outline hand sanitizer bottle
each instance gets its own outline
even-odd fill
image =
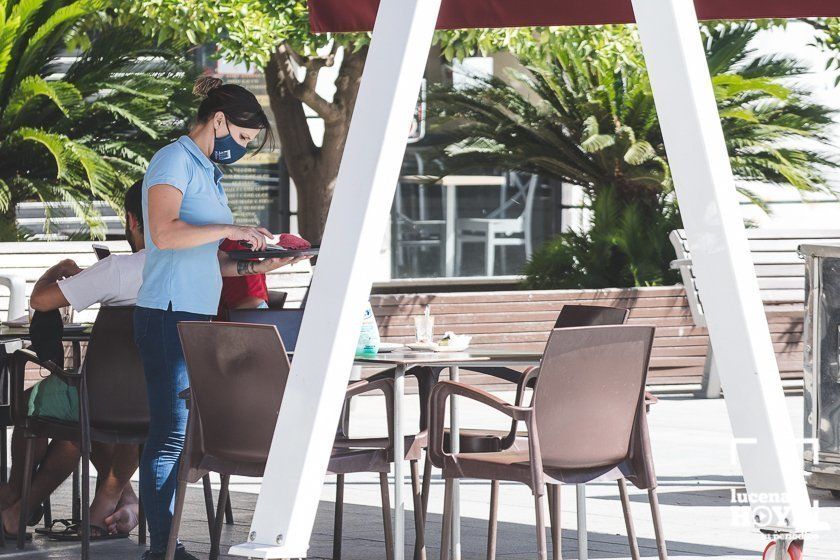
[[[380,344],[380,338],[377,325],[369,301],[365,308],[363,321],[359,338],[356,349],[356,354],[377,354]]]

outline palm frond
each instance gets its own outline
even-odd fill
[[[64,117],[71,117],[83,102],[82,96],[73,85],[65,82],[55,81],[49,82],[40,76],[34,75],[23,79],[12,93],[0,124],[0,128],[12,127],[17,117],[27,106],[42,98],[49,99]]]
[[[4,213],[8,211],[11,206],[11,188],[9,184],[0,177],[0,213]]]

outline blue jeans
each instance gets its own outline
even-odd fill
[[[174,507],[179,459],[184,443],[188,412],[184,401],[177,395],[189,386],[185,362],[176,324],[181,321],[209,321],[209,315],[146,308],[137,306],[134,316],[135,341],[141,356],[145,373],[150,414],[150,423],[148,437],[140,461],[140,492],[148,522],[150,537],[150,550],[154,553],[163,553],[166,549]]]

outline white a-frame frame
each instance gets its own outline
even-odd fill
[[[380,6],[306,311],[248,541],[231,548],[232,555],[261,558],[305,558],[352,361],[364,305],[372,284],[371,269],[385,231],[412,115],[440,6],[440,0],[382,0]],[[787,420],[779,375],[740,216],[721,128],[691,0],[633,0],[663,133],[685,225],[691,243],[695,272],[703,287],[704,305],[734,433],[739,442],[739,455],[749,493],[779,497],[768,511],[775,512],[767,527],[785,532],[804,531],[811,526],[811,513],[790,424]]]

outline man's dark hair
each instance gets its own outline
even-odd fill
[[[124,201],[124,210],[133,214],[136,218],[142,231],[143,228],[142,195],[142,180],[136,182],[126,191]]]

